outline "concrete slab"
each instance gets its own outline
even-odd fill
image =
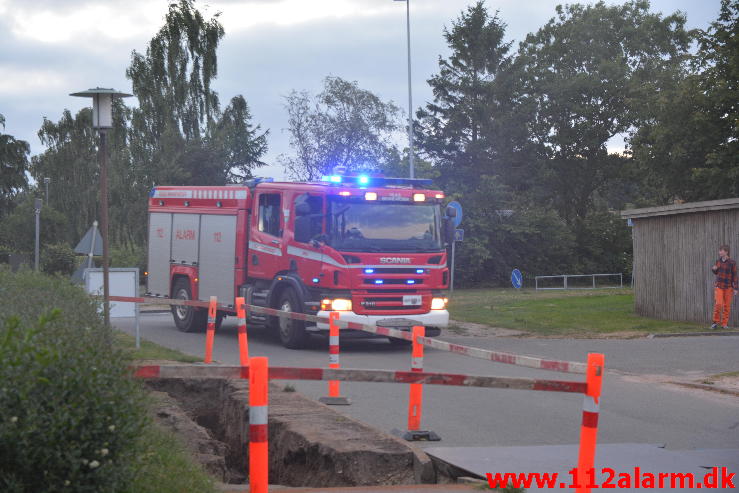
[[[479,490],[473,486],[468,485],[440,484],[442,485],[407,485],[385,486],[340,487],[318,488],[287,488],[276,486],[277,487],[270,486],[269,493],[337,493],[341,492],[352,493],[418,493],[441,492],[472,491]],[[236,487],[228,485],[223,488],[224,493],[248,493],[250,488]]]
[[[505,447],[433,447],[424,449],[435,460],[482,478],[488,473],[558,473],[558,489],[568,490],[562,486],[571,483],[572,477],[568,472],[577,465],[578,445],[548,445],[544,446]],[[702,480],[711,467],[728,467],[729,472],[739,472],[739,449],[689,450],[667,450],[656,444],[599,444],[597,451],[595,469],[610,468],[616,472],[614,485],[621,473],[634,474],[637,466],[643,475],[649,472],[657,477],[659,473],[693,473],[697,482]],[[654,488],[649,491],[692,491],[691,488],[671,488],[668,480],[665,488]],[[601,484],[608,477],[601,473],[596,473],[596,483]],[[532,486],[526,491],[542,491],[546,490]],[[637,491],[637,487],[618,491]],[[724,491],[719,488],[711,491]]]

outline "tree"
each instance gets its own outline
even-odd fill
[[[294,156],[280,155],[280,161],[294,179],[311,180],[330,173],[335,166],[343,166],[349,171],[376,170],[381,169],[390,161],[398,156],[392,141],[393,134],[399,129],[398,119],[399,109],[391,102],[384,102],[372,92],[360,88],[357,82],[350,82],[338,77],[325,77],[323,91],[313,99],[307,92],[292,91],[287,97],[285,105],[289,119],[290,144],[295,152]]]
[[[96,149],[96,132],[92,127],[92,112],[90,108],[84,108],[73,117],[70,111],[65,109],[59,121],[55,122],[45,118],[38,134],[41,144],[46,147],[45,151],[32,157],[31,174],[39,182],[45,177],[51,178],[53,196],[52,206],[68,218],[70,231],[65,239],[71,242],[78,240],[97,217],[99,196],[99,172]]]
[[[29,143],[19,140],[10,135],[6,134],[0,133],[0,216],[10,208],[14,196],[21,191],[27,188],[26,172],[28,167],[28,155],[30,151]],[[0,113],[0,125],[5,128],[5,117]]]
[[[577,4],[557,7],[557,16],[536,32],[528,35],[520,47],[515,69],[522,79],[529,102],[534,109],[529,126],[532,140],[538,145],[540,194],[550,199],[563,218],[570,224],[580,227],[593,206],[597,193],[606,190],[610,183],[619,176],[625,160],[609,154],[607,144],[612,137],[623,134],[632,128],[644,106],[660,93],[661,84],[685,61],[691,36],[684,28],[685,18],[680,12],[667,16],[650,12],[648,0],[633,0],[620,5],[609,6],[602,2],[586,6]]]
[[[514,147],[509,140],[510,136],[524,127],[514,125],[511,88],[499,77],[510,61],[509,51],[511,43],[504,42],[506,25],[499,19],[497,12],[491,16],[481,0],[461,14],[443,34],[452,53],[448,58],[439,57],[439,72],[428,80],[435,98],[416,113],[420,123],[416,128],[420,148],[440,170],[440,181],[446,187],[466,189],[477,185],[480,174],[499,175],[512,165],[513,157],[510,151]]]
[[[218,95],[211,88],[211,82],[217,75],[217,47],[225,32],[218,20],[218,14],[207,21],[194,6],[192,0],[179,0],[170,4],[165,19],[165,24],[149,43],[145,55],[133,50],[131,64],[125,74],[132,81],[134,93],[139,101],[139,108],[133,112],[133,126],[136,131],[146,130],[144,134],[154,141],[165,132],[168,126],[174,126],[186,141],[197,140],[205,134],[206,124],[215,123],[219,109]]]
[[[225,111],[221,113],[218,94],[212,89],[212,83],[217,75],[217,47],[225,33],[217,14],[207,20],[195,6],[193,0],[179,0],[170,4],[162,27],[149,43],[145,55],[134,51],[126,75],[132,81],[133,91],[139,101],[139,107],[132,110],[130,141],[133,165],[140,173],[145,187],[161,184],[223,185],[227,182],[250,177],[252,168],[264,165],[259,159],[267,150],[266,132],[259,134],[260,126],[253,127],[248,106],[242,95],[232,98]]]
[[[435,98],[416,113],[419,123],[415,128],[420,149],[430,160],[439,176],[437,180],[444,190],[465,207],[465,240],[457,250],[457,279],[467,283],[479,283],[499,281],[509,275],[511,267],[504,252],[515,233],[507,234],[504,230],[506,219],[502,212],[510,209],[511,190],[523,190],[529,186],[522,170],[530,165],[526,155],[530,153],[525,119],[520,116],[527,109],[519,103],[515,79],[507,75],[512,60],[509,54],[511,43],[505,41],[506,26],[496,13],[491,15],[481,0],[465,9],[443,34],[452,53],[446,58],[439,56],[439,72],[428,80]]]
[[[213,140],[216,148],[220,149],[222,153],[221,159],[228,171],[228,180],[232,182],[238,182],[252,177],[253,168],[266,165],[261,160],[262,155],[267,151],[267,131],[260,134],[261,125],[251,125],[251,114],[247,103],[243,96],[239,95],[232,98],[216,125],[213,134]]]
[[[34,207],[35,197],[30,193],[24,193],[16,196],[16,204],[12,211],[0,218],[0,248],[14,252],[29,254],[33,254],[35,243],[35,234]],[[65,214],[45,204],[41,210],[40,217],[41,227],[39,232],[41,246],[70,241],[69,221]]]
[[[671,85],[661,92],[654,105],[646,108],[642,124],[631,134],[630,145],[644,178],[654,192],[653,202],[666,203],[675,200],[706,200],[733,197],[739,195],[739,116],[736,102],[739,98],[739,42],[736,37],[739,32],[739,1],[722,0],[719,17],[708,30],[697,33],[699,48],[695,56],[675,74]]]

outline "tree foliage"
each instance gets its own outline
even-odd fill
[[[8,134],[0,133],[0,216],[5,212],[9,210],[13,197],[22,190],[26,189],[28,185],[26,177],[26,173],[28,166],[28,155],[30,151],[29,144]],[[5,117],[0,113],[0,125],[5,128]]]
[[[542,193],[549,196],[563,218],[570,223],[583,220],[594,205],[593,201],[597,192],[602,191],[618,176],[624,163],[620,157],[609,154],[607,145],[611,139],[631,129],[642,106],[657,94],[665,76],[669,76],[687,55],[690,37],[684,27],[685,17],[681,14],[663,15],[650,12],[648,1],[636,0],[613,6],[600,2],[593,5],[577,4],[557,7],[557,16],[536,32],[529,35],[521,45],[516,62],[516,70],[533,109],[529,126],[531,138],[537,145],[539,172]]]
[[[510,96],[507,85],[498,78],[510,61],[510,42],[504,41],[506,27],[497,14],[491,16],[481,0],[461,14],[444,33],[451,55],[447,58],[438,57],[439,72],[427,80],[433,91],[434,99],[416,113],[420,123],[417,127],[419,145],[423,152],[432,159],[439,170],[441,182],[447,187],[466,189],[477,183],[475,178],[482,174],[499,174],[510,165],[508,149],[504,141],[508,132],[503,130],[511,123]]]
[[[381,169],[398,156],[391,137],[399,127],[398,119],[399,109],[391,102],[385,102],[371,92],[360,88],[357,82],[351,82],[338,77],[325,77],[323,91],[314,98],[307,92],[292,91],[286,98],[285,106],[289,120],[290,144],[296,154],[289,156],[283,155],[279,158],[289,174],[295,179],[312,180],[329,173],[335,166],[343,166],[349,171]]]
[[[707,200],[739,196],[739,112],[737,105],[739,96],[739,1],[722,0],[719,17],[708,30],[697,32],[698,51],[681,70],[675,72],[673,78],[663,85],[654,105],[646,107],[641,124],[631,134],[630,145],[642,178],[652,193],[654,203],[665,203],[674,200]]]

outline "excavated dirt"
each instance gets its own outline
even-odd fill
[[[379,431],[294,392],[287,393],[275,385],[270,385],[269,420],[270,464],[270,482],[283,485],[321,487],[433,483],[439,480],[446,482],[447,478],[437,476],[430,458],[422,451],[397,438]],[[153,379],[146,381],[157,397],[156,416],[159,423],[177,433],[185,442],[195,458],[219,480],[225,483],[244,483],[248,461],[248,382],[204,379]]]

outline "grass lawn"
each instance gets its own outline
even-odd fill
[[[620,333],[637,335],[659,332],[685,332],[706,330],[707,326],[689,322],[677,322],[653,319],[639,316],[634,313],[634,297],[631,289],[613,289],[554,291],[517,290],[512,289],[479,289],[457,290],[451,295],[449,311],[453,320],[478,323],[496,327],[522,330],[533,335],[550,336],[594,336]]]
[[[125,493],[180,493],[184,492],[215,493],[219,491],[214,481],[192,458],[179,439],[171,433],[151,424],[147,428],[139,443],[141,454],[136,468],[137,472],[134,482],[125,489]]]
[[[135,347],[135,338],[125,333],[118,331],[114,331],[115,343],[119,348],[129,353],[130,357],[135,360],[168,360],[187,363],[200,362],[203,358],[188,355],[176,350],[167,348],[151,342],[141,339],[141,348],[137,350]]]

